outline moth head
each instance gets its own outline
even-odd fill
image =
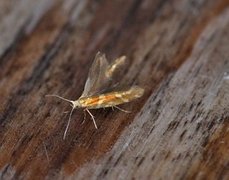
[[[80,107],[81,106],[78,100],[74,101],[71,101],[72,108],[75,109],[76,107]]]

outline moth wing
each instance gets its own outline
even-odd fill
[[[108,97],[107,99],[106,94],[103,95],[105,95],[104,99],[105,98],[104,102],[109,106],[117,105],[129,102],[133,100],[142,97],[144,93],[144,89],[138,86],[135,85],[129,88],[126,88],[120,91],[114,91],[109,93]],[[112,99],[112,102],[109,102],[110,101],[109,96],[110,95],[112,97],[112,95],[115,96],[116,97]],[[113,94],[111,95],[109,94]],[[107,100],[108,102],[106,102]],[[106,106],[105,104],[104,106]]]
[[[119,89],[123,89],[122,81],[126,66],[126,56],[122,56],[117,58],[107,67],[105,74],[106,76],[109,80],[106,85],[107,88],[104,88],[103,94],[104,93],[105,93],[113,91],[117,91]],[[125,69],[124,67],[125,64]],[[121,84],[121,88],[120,86]]]
[[[120,69],[120,67],[124,65],[126,60],[126,56],[122,56],[114,60],[114,62],[109,65],[106,70],[105,74],[108,78],[112,79],[115,74],[116,74],[118,69]]]
[[[104,92],[113,87],[115,82],[112,82],[114,75],[118,74],[117,73],[117,71],[125,62],[126,57],[124,56],[122,56],[116,59],[113,63],[109,64],[106,58],[105,54],[98,52],[92,65],[90,70],[89,71],[88,79],[86,81],[83,93],[82,93],[81,97],[96,95],[96,94]]]
[[[105,56],[105,54],[98,52],[95,57],[94,61],[89,71],[88,77],[85,84],[84,90],[81,96],[82,97],[89,96],[93,95],[97,93],[101,90],[102,84],[107,81],[105,75],[105,71],[109,65]]]

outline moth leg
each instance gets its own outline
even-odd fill
[[[128,111],[121,108],[117,106],[112,106],[112,109],[114,107],[123,112],[127,113],[131,113],[131,111]]]
[[[113,112],[114,110],[114,106],[111,106],[112,110]]]
[[[95,128],[98,129],[98,127],[97,127],[95,119],[91,112],[86,108],[85,110],[86,110],[91,117],[93,121]]]

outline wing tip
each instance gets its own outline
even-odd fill
[[[137,98],[143,96],[145,90],[141,87],[136,85],[132,86],[130,90],[131,90],[133,94],[136,94],[134,96]]]

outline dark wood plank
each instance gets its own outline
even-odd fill
[[[229,179],[229,137],[228,133],[229,123],[229,58],[229,0],[213,1],[186,0],[170,1],[163,0],[89,1],[72,0],[64,1],[15,1],[11,3],[0,2],[0,8],[2,13],[0,21],[0,57],[0,124],[0,165],[1,179],[51,179],[55,178],[92,179]],[[68,117],[64,112],[70,109],[69,105],[61,101],[45,98],[45,94],[58,94],[70,99],[76,99],[82,92],[89,68],[97,51],[105,52],[110,60],[123,54],[128,56],[128,67],[119,83],[128,85],[137,84],[145,88],[146,92],[142,98],[122,106],[125,109],[131,110],[130,115],[116,110],[106,109],[92,110],[100,129],[95,129],[89,118],[81,125],[84,115],[81,109],[75,111],[67,137],[63,141],[63,135]]]

